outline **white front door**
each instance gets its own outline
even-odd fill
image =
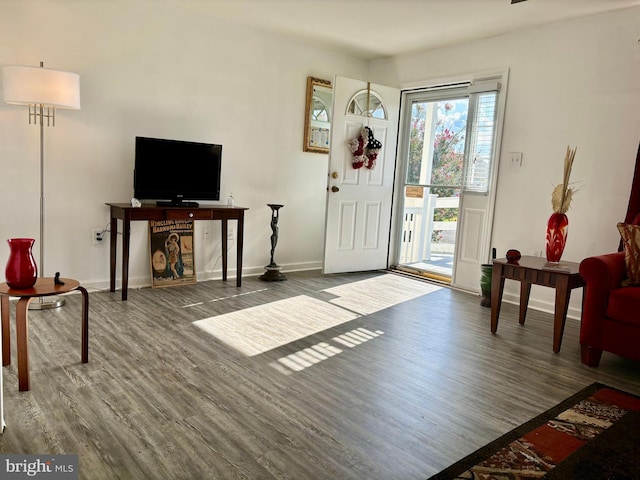
[[[372,270],[387,268],[396,149],[400,94],[399,89],[371,84],[368,89],[367,82],[335,76],[333,86],[333,112],[330,148],[323,273],[331,273]],[[382,143],[373,168],[354,168],[353,163],[354,156],[347,142],[358,137],[363,127],[370,127],[375,139]]]

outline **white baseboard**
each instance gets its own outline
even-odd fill
[[[322,269],[322,262],[305,262],[282,265],[282,273],[299,271],[318,270]],[[553,314],[555,306],[554,303],[530,298],[528,308],[548,313]],[[129,288],[133,289],[151,287],[151,281],[149,277],[129,277]],[[94,281],[82,282],[82,285],[89,290],[96,290],[100,291],[109,289],[109,280],[102,280],[100,281]],[[212,272],[198,272],[197,277],[198,281],[220,280],[222,277],[222,271],[218,269]],[[250,267],[243,267],[243,277],[257,276],[265,273],[264,266],[254,266]],[[504,292],[503,297],[503,302],[512,304],[519,305],[519,294]],[[580,320],[581,316],[581,309],[569,306],[567,317],[573,319]],[[235,268],[229,268],[228,273],[228,280],[236,279],[236,272]],[[116,289],[120,291],[121,285],[121,278],[117,278],[116,283]]]
[[[532,309],[548,313],[553,314],[555,310],[555,303],[529,298],[528,309]],[[503,297],[503,302],[512,304],[519,305],[519,295],[504,292]],[[581,309],[569,306],[567,314],[567,318],[570,318],[580,320],[581,316]]]
[[[282,273],[291,272],[313,270],[317,270],[321,268],[322,262],[300,262],[302,263],[284,264],[281,269]],[[151,287],[151,279],[147,276],[133,277],[129,275],[129,283],[128,288],[133,289]],[[108,290],[111,283],[107,280],[85,281],[80,283],[89,290]],[[196,277],[198,281],[220,280],[222,277],[222,273],[221,269],[217,269],[212,272],[197,272]],[[261,275],[266,272],[264,266],[243,267],[243,277],[248,277]],[[229,265],[228,270],[228,281],[236,278],[236,270]],[[116,277],[116,290],[120,290],[121,286],[121,277]]]

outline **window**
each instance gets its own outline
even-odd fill
[[[363,90],[356,93],[348,103],[347,113],[352,115],[363,116],[368,116],[373,118],[386,119],[388,118],[386,110],[378,94],[371,90]]]
[[[490,185],[495,136],[497,105],[497,91],[500,85],[495,83],[487,87],[496,89],[491,91],[469,93],[469,118],[472,119],[468,129],[468,138],[466,146],[466,159],[463,185],[465,192],[488,193]],[[473,85],[471,89],[477,89],[482,86]]]

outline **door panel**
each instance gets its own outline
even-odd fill
[[[480,242],[482,230],[484,224],[485,210],[479,209],[464,208],[461,213],[465,220],[462,223],[460,243],[461,246],[458,258],[458,263],[471,263],[476,270],[482,259],[481,246]]]
[[[398,89],[372,84],[369,89],[384,101],[388,119],[365,117],[346,112],[348,105],[355,94],[367,89],[367,82],[339,77],[335,77],[333,86],[334,96],[332,132],[329,166],[323,273],[331,273],[372,270],[386,268],[388,264],[388,243],[391,215],[400,91]],[[356,137],[364,126],[371,128],[375,136],[382,144],[373,169],[362,168],[354,169],[352,165],[352,153],[347,142]],[[337,178],[332,177],[337,172]]]
[[[356,215],[357,202],[352,201],[341,201],[339,207],[340,211],[338,228],[339,230],[338,235],[339,241],[338,246],[338,250],[354,251],[355,245]]]
[[[379,245],[378,239],[379,240],[381,228],[380,222],[381,216],[382,202],[375,202],[369,201],[365,203],[365,217],[364,234],[363,249],[378,249]]]

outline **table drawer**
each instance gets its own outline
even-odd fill
[[[184,208],[180,209],[170,209],[166,210],[166,220],[182,220],[186,219],[201,220],[209,220],[213,218],[211,210],[203,210],[197,209]]]

